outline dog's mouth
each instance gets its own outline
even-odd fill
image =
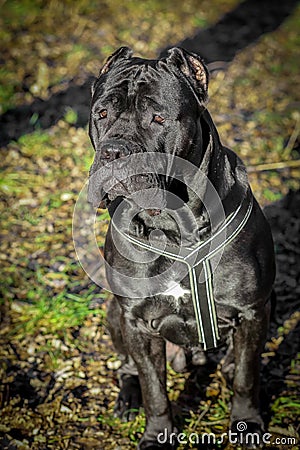
[[[90,172],[88,191],[88,201],[96,207],[104,208],[108,208],[112,202],[118,199],[126,199],[135,209],[144,210],[151,216],[156,216],[166,209],[169,203],[168,196],[168,190],[172,181],[171,168],[170,160],[163,155],[144,152],[121,157],[107,163],[96,155],[92,166]]]
[[[118,182],[112,189],[108,191],[108,199],[112,201],[119,197],[123,197],[130,201],[135,206],[143,210],[145,210],[148,215],[153,216],[158,216],[166,206],[164,184],[158,176],[151,174],[144,174],[142,175],[135,175],[124,181]]]
[[[88,200],[95,206],[103,209],[109,207],[110,204],[119,198],[124,198],[140,209],[146,211],[149,216],[158,216],[166,206],[165,191],[165,186],[162,178],[152,173],[150,174],[144,174],[134,175],[121,180],[115,175],[103,180],[99,188],[99,180],[91,178],[89,184],[89,189]]]

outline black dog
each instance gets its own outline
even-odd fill
[[[178,48],[171,49],[167,57],[159,60],[134,59],[129,48],[120,48],[107,61],[94,84],[90,122],[90,137],[96,152],[90,172],[89,201],[97,206],[108,207],[113,220],[116,214],[115,226],[111,224],[106,238],[105,258],[110,267],[107,272],[108,281],[116,295],[110,306],[109,319],[113,342],[123,361],[120,371],[121,390],[115,410],[117,415],[132,419],[132,410],[143,403],[147,421],[145,433],[139,445],[140,449],[174,448],[172,444],[159,444],[158,435],[163,432],[170,436],[174,429],[166,388],[166,341],[175,344],[192,356],[193,363],[203,363],[203,349],[215,347],[225,340],[229,345],[224,371],[234,365],[231,422],[233,429],[239,421],[246,422],[249,430],[261,433],[263,425],[259,410],[259,365],[269,319],[270,299],[275,270],[272,238],[268,224],[250,189],[244,165],[234,153],[221,145],[216,129],[205,106],[207,101],[208,72],[200,57]],[[179,174],[178,161],[185,160],[205,175],[196,181]],[[221,210],[208,192],[211,184],[225,215],[223,221],[211,220]],[[163,243],[159,234],[150,233],[159,229],[166,237]],[[177,366],[184,366],[183,352]],[[220,229],[227,235],[220,240]],[[206,273],[201,279],[199,268]]]

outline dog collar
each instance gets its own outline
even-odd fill
[[[117,231],[128,241],[137,246],[173,260],[175,260],[187,265],[192,298],[198,333],[199,341],[203,346],[204,350],[212,349],[218,346],[218,340],[220,339],[214,298],[213,277],[211,261],[214,256],[234,240],[244,227],[248,220],[251,214],[253,206],[253,197],[249,189],[248,193],[235,211],[229,215],[215,233],[205,240],[193,247],[178,247],[178,252],[174,251],[175,248],[167,244],[163,247],[157,242],[155,246],[141,239],[135,237],[117,228],[113,220],[112,223]],[[200,275],[203,270],[204,276],[204,281],[200,281]]]

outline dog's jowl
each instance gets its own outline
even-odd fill
[[[108,319],[113,342],[122,362],[119,372],[120,392],[114,413],[130,421],[143,404],[146,416],[146,430],[139,444],[140,449],[172,448],[176,446],[175,428],[166,390],[166,349],[172,349],[172,364],[176,370],[184,369],[188,362],[197,365],[205,364],[205,351],[227,343],[223,371],[232,376],[233,394],[231,412],[231,429],[242,420],[252,432],[263,433],[263,425],[259,408],[259,385],[260,355],[264,345],[269,318],[270,298],[275,271],[272,238],[268,224],[249,187],[245,167],[236,154],[223,146],[207,108],[208,72],[201,58],[178,48],[171,49],[167,57],[159,60],[149,60],[133,57],[130,49],[123,47],[114,53],[106,62],[93,86],[90,126],[90,137],[95,150],[95,158],[90,170],[88,199],[95,206],[109,209],[111,220],[105,243],[107,278],[114,296],[109,308]],[[158,437],[162,432],[166,442],[160,443]]]

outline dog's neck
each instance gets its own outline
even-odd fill
[[[248,181],[245,166],[235,153],[222,146],[216,127],[208,111],[205,109],[200,116],[201,130],[201,139],[202,147],[198,149],[198,157],[200,161],[197,166],[207,179],[197,192],[197,195],[190,190],[188,194],[189,199],[188,204],[192,211],[201,215],[205,209],[201,200],[205,198],[207,191],[207,184],[211,183],[216,191],[222,203],[226,216],[233,212],[239,205],[245,196],[248,189]],[[196,159],[192,153],[191,159]]]

